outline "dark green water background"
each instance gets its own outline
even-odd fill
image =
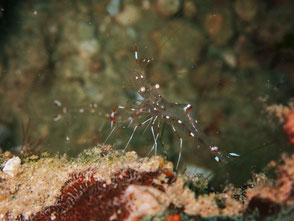
[[[40,136],[48,135],[40,150],[55,153],[66,153],[74,155],[87,148],[103,142],[110,130],[109,115],[115,105],[133,106],[135,94],[130,89],[130,74],[134,68],[134,44],[138,45],[140,59],[149,58],[155,59],[145,68],[147,79],[153,84],[158,82],[161,86],[160,93],[171,102],[190,103],[194,106],[191,116],[197,119],[202,130],[224,150],[238,153],[242,156],[224,167],[217,164],[212,158],[207,147],[201,146],[187,135],[186,131],[182,131],[184,149],[181,164],[182,168],[192,165],[210,169],[215,172],[216,180],[224,181],[227,177],[233,183],[242,183],[250,177],[252,171],[258,172],[271,160],[277,160],[283,152],[293,152],[293,146],[289,145],[280,123],[266,112],[266,107],[275,104],[287,105],[294,93],[294,31],[294,5],[289,1],[220,0],[214,1],[179,0],[137,1],[93,1],[50,1],[1,1],[0,6],[0,145],[2,151],[10,150],[17,152],[24,136],[21,131],[21,124],[25,124],[31,119],[30,136],[37,141]],[[161,153],[176,164],[179,141],[168,125],[164,125],[164,131],[161,135],[159,148]],[[154,143],[149,129],[146,134],[137,133],[131,143],[130,147],[144,157]],[[124,147],[133,129],[119,128],[108,141],[118,149]],[[68,112],[62,115],[60,120],[54,122],[53,117],[61,112],[64,106]],[[55,99],[62,103],[62,107],[56,107],[53,103]]]

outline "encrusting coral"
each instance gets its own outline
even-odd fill
[[[182,212],[191,215],[201,213],[201,207],[196,201],[194,192],[184,186],[184,180],[182,176],[176,177],[172,171],[173,167],[171,163],[166,163],[161,157],[139,158],[135,152],[128,152],[123,155],[118,151],[114,151],[104,146],[85,151],[77,159],[69,159],[65,156],[61,157],[52,157],[44,156],[37,160],[24,159],[17,176],[9,177],[3,172],[1,176],[0,189],[2,193],[0,211],[1,218],[12,220],[17,218],[21,220],[31,219],[36,220],[81,220],[85,218],[102,217],[103,220],[131,220],[146,216],[155,216],[163,213],[172,205],[176,208],[181,208]],[[217,207],[214,199],[210,197],[213,202],[214,207]],[[206,206],[212,203],[208,200]],[[200,204],[203,204],[201,199]]]
[[[260,210],[262,209],[264,211],[260,211],[261,216],[267,216],[277,214],[281,211],[284,206],[286,208],[292,206],[294,201],[293,197],[294,191],[294,154],[288,158],[285,154],[282,158],[283,160],[283,164],[278,166],[278,173],[277,180],[273,183],[266,183],[262,181],[257,183],[255,187],[246,191],[247,199],[247,211],[251,211],[257,208]],[[272,166],[276,165],[273,161]]]
[[[293,204],[294,164],[294,154],[290,157],[283,156],[284,164],[279,166],[276,182],[271,181],[261,174],[257,174],[250,188],[242,190],[229,186],[221,193],[203,191],[198,195],[186,186],[187,178],[180,174],[176,176],[172,170],[172,164],[164,161],[161,157],[139,158],[135,152],[128,152],[122,155],[120,151],[115,151],[109,146],[99,146],[84,152],[74,159],[66,157],[50,157],[44,153],[39,159],[23,158],[21,166],[15,176],[11,176],[1,171],[0,188],[1,193],[0,202],[0,218],[6,220],[136,220],[157,218],[155,220],[192,220],[203,217],[237,217],[242,218],[253,217],[257,218],[276,217],[283,213],[288,208],[291,214]],[[3,155],[1,159],[3,167],[9,159]],[[256,208],[259,212],[256,215]]]
[[[284,131],[288,138],[290,144],[294,144],[294,104],[290,102],[288,106],[278,105],[274,105],[267,107],[267,111],[272,114],[273,114],[278,118],[280,122],[283,126]]]
[[[283,129],[284,127],[284,130],[288,137],[290,143],[293,144],[294,144],[294,108],[292,108],[290,113],[287,115],[286,124],[285,122]]]

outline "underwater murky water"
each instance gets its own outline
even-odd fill
[[[179,133],[183,139],[183,154],[180,167],[195,165],[210,169],[215,172],[215,180],[229,178],[231,182],[242,183],[250,177],[252,171],[260,171],[270,160],[279,159],[282,152],[293,152],[293,147],[283,129],[283,120],[279,121],[277,117],[278,109],[272,114],[267,110],[270,105],[281,105],[288,106],[293,96],[294,81],[293,30],[293,4],[288,1],[250,1],[246,0],[230,1],[160,1],[92,1],[57,2],[35,1],[11,3],[5,0],[0,7],[0,38],[1,42],[0,67],[0,103],[1,107],[0,126],[0,146],[2,150],[21,151],[22,138],[26,137],[27,146],[38,147],[38,138],[46,136],[46,140],[40,147],[42,151],[66,153],[73,155],[104,141],[110,130],[110,113],[117,104],[132,107],[136,104],[136,94],[132,90],[130,75],[135,70],[134,45],[138,45],[139,59],[154,59],[144,68],[148,82],[152,84],[160,83],[160,94],[169,101],[193,105],[190,115],[198,121],[200,129],[213,140],[223,150],[240,154],[240,158],[231,161],[225,166],[221,166],[214,161],[207,146],[199,144],[185,130],[179,129]],[[176,164],[180,140],[167,123],[162,125],[158,141],[158,151]],[[128,148],[133,149],[144,156],[153,145],[153,139],[150,129],[142,136],[143,129],[137,130]],[[134,127],[127,128],[119,127],[107,142],[118,148],[124,148]],[[26,125],[30,118],[30,135],[23,134],[21,124]],[[129,113],[122,115],[127,118]]]

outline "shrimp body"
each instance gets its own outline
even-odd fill
[[[170,125],[180,141],[179,150],[179,155],[177,165],[178,168],[181,157],[183,146],[183,140],[176,128],[180,127],[198,142],[203,144],[208,147],[214,158],[217,162],[221,162],[231,157],[239,157],[239,155],[235,153],[224,153],[213,143],[211,139],[202,132],[197,125],[197,121],[193,120],[189,113],[193,105],[187,104],[170,103],[159,94],[156,91],[160,88],[159,84],[151,85],[146,80],[143,68],[139,65],[138,58],[137,46],[135,46],[135,55],[136,67],[132,78],[133,86],[139,95],[138,105],[136,108],[132,108],[121,106],[116,106],[111,114],[111,127],[112,129],[106,140],[112,133],[116,127],[116,122],[115,115],[118,109],[123,109],[132,112],[132,115],[128,118],[129,126],[131,126],[134,120],[141,117],[141,114],[148,114],[148,119],[141,123],[135,125],[132,133],[124,149],[126,149],[132,138],[137,128],[146,124],[150,125],[151,132],[154,140],[154,144],[151,150],[155,150],[155,155],[157,151],[157,141],[159,134],[159,129],[162,122],[164,122]],[[147,66],[150,60],[142,60]]]

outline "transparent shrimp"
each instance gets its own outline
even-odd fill
[[[151,85],[147,82],[144,74],[144,70],[139,63],[138,58],[138,50],[136,45],[135,48],[135,57],[136,67],[132,74],[132,78],[133,86],[141,98],[138,102],[137,106],[132,108],[124,106],[116,106],[113,110],[110,116],[111,124],[111,132],[107,137],[105,143],[115,130],[118,123],[123,123],[128,122],[130,127],[136,118],[140,118],[142,114],[147,114],[148,119],[141,123],[134,125],[132,133],[124,149],[125,151],[138,128],[146,124],[150,129],[153,137],[154,143],[150,151],[155,151],[155,155],[157,152],[157,143],[159,132],[160,122],[165,122],[171,126],[174,132],[179,139],[179,154],[176,168],[178,168],[181,159],[183,147],[183,140],[176,128],[180,127],[198,142],[203,144],[208,147],[212,155],[217,162],[222,162],[232,157],[239,157],[239,154],[230,152],[229,153],[225,153],[217,146],[213,143],[211,139],[202,132],[197,125],[197,121],[193,120],[189,113],[193,105],[187,104],[170,103],[160,95],[156,90],[160,88],[159,84]],[[124,110],[131,113],[127,120],[118,120],[117,122],[116,115],[119,110]],[[146,66],[151,61],[149,60],[143,60],[143,62]]]

